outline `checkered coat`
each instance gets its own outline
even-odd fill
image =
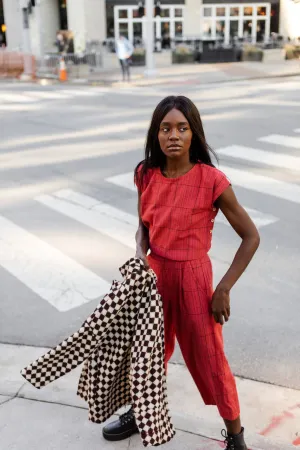
[[[21,371],[22,376],[34,386],[39,389],[64,375],[84,362],[79,382],[77,394],[87,402],[89,407],[89,419],[96,423],[102,423],[124,405],[132,404],[135,414],[136,420],[144,446],[156,446],[167,442],[174,436],[175,432],[169,416],[164,365],[164,336],[162,302],[156,288],[156,277],[153,271],[146,271],[141,260],[133,258],[119,269],[124,279],[120,282],[113,281],[110,291],[101,301],[91,316],[85,321],[80,329],[53,349]]]

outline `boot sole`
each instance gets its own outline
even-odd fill
[[[134,434],[139,432],[138,429],[134,429],[136,430],[131,430],[123,432],[124,433],[114,434],[106,433],[103,429],[103,432],[102,433],[104,438],[109,441],[120,441],[130,437]]]

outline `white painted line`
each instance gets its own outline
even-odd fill
[[[108,292],[110,287],[109,283],[98,276],[45,242],[26,231],[0,215],[0,264],[9,272],[42,298],[47,301],[59,311],[67,311],[89,302],[103,295]]]
[[[85,90],[81,89],[75,90],[70,89],[67,89],[63,90],[58,90],[57,92],[61,93],[64,95],[71,97],[91,96],[93,96],[94,97],[96,93],[93,91],[89,89]],[[98,97],[99,96],[103,96],[103,93],[99,92],[97,92]]]
[[[300,149],[300,137],[297,136],[295,137],[274,134],[272,135],[271,135],[259,138],[258,140],[262,142],[266,142],[268,143],[280,145],[288,147]]]
[[[280,219],[276,217],[268,214],[262,213],[262,212],[255,209],[253,209],[245,207],[245,209],[251,218],[258,229],[276,222]],[[230,225],[225,216],[220,212],[219,212],[216,218],[216,222],[222,223],[230,226]]]
[[[6,93],[0,93],[0,100],[1,102],[18,103],[30,103],[35,102],[35,99],[34,99],[23,94],[11,93]]]
[[[232,182],[233,186],[236,185],[262,194],[266,194],[272,196],[292,202],[300,204],[300,185],[288,183],[272,178],[260,175],[250,171],[239,170],[223,165],[220,168]]]
[[[26,91],[26,94],[33,98],[37,99],[38,100],[48,100],[63,99],[67,99],[73,95],[68,95],[67,96],[66,91],[62,91],[62,92],[58,90],[59,91]]]
[[[245,208],[255,224],[259,228],[272,224],[279,220],[277,217],[261,212],[255,209]],[[136,192],[136,188],[133,182],[133,172],[123,174],[119,175],[108,178],[105,180],[116,185],[120,187],[129,189]],[[222,213],[219,213],[216,218],[216,222],[222,223],[230,226],[230,225],[225,217]]]
[[[300,171],[300,157],[291,156],[286,154],[260,150],[254,148],[237,145],[233,145],[219,149],[218,150],[218,154],[219,154],[235,158],[243,159],[252,162],[265,164],[271,166],[293,170]]]
[[[71,190],[66,189],[56,192],[51,195],[42,195],[35,198],[35,200],[54,210],[83,224],[135,250],[136,249],[135,236],[138,225],[138,216],[132,215],[110,205],[88,196]]]
[[[126,173],[110,177],[105,179],[105,181],[112,183],[120,187],[130,189],[128,190],[136,191],[136,187],[134,183],[134,176],[133,172],[128,172],[130,173]]]
[[[300,128],[296,129],[295,128],[294,132],[299,133],[300,133]]]

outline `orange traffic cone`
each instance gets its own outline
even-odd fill
[[[60,60],[60,64],[59,79],[60,81],[64,82],[68,80],[66,65],[63,56]]]

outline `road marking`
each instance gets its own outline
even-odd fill
[[[276,222],[280,219],[279,218],[268,214],[263,213],[255,209],[245,208],[248,213],[257,227],[258,229]],[[106,181],[114,184],[120,187],[132,190],[133,191],[137,191],[133,181],[133,172],[123,174],[107,178]],[[230,226],[230,225],[225,217],[222,213],[217,214],[216,222],[218,222]]]
[[[33,98],[40,100],[50,100],[63,99],[67,99],[71,96],[64,93],[67,91],[26,91],[26,95],[28,95]]]
[[[274,134],[259,138],[258,141],[285,146],[288,147],[300,149],[300,137],[296,136],[297,137],[291,136],[287,136],[281,135]]]
[[[134,183],[134,176],[133,172],[128,172],[130,173],[125,173],[107,178],[104,180],[110,183],[114,184],[120,187],[128,189],[134,191],[136,191],[136,187]]]
[[[255,209],[245,207],[244,209],[245,209],[258,229],[276,222],[280,219],[279,218],[268,214],[263,213]],[[225,216],[220,212],[219,213],[216,218],[216,222],[222,223],[230,226],[230,225]]]
[[[260,193],[266,194],[272,196],[292,202],[300,204],[300,186],[295,184],[288,183],[269,177],[264,176],[248,171],[240,170],[225,166],[221,165],[221,169],[231,181],[233,185],[235,185]]]
[[[223,155],[246,160],[249,161],[292,170],[300,171],[300,158],[280,153],[273,152],[256,149],[254,148],[237,145],[234,145],[218,149],[218,153]]]
[[[0,100],[5,102],[14,103],[30,103],[35,102],[35,99],[34,99],[23,94],[11,93],[2,93],[1,91],[0,96]]]
[[[16,225],[4,217],[0,216],[0,264],[9,272],[42,298],[47,301],[58,310],[62,312],[78,307],[95,299],[103,295],[108,291],[110,287],[109,283],[81,265],[65,255],[55,248]]]
[[[97,231],[121,243],[122,244],[135,250],[136,248],[135,235],[138,225],[138,220],[137,216],[132,215],[110,205],[88,196],[68,189],[58,191],[51,195],[42,195],[35,198],[38,202]]]

